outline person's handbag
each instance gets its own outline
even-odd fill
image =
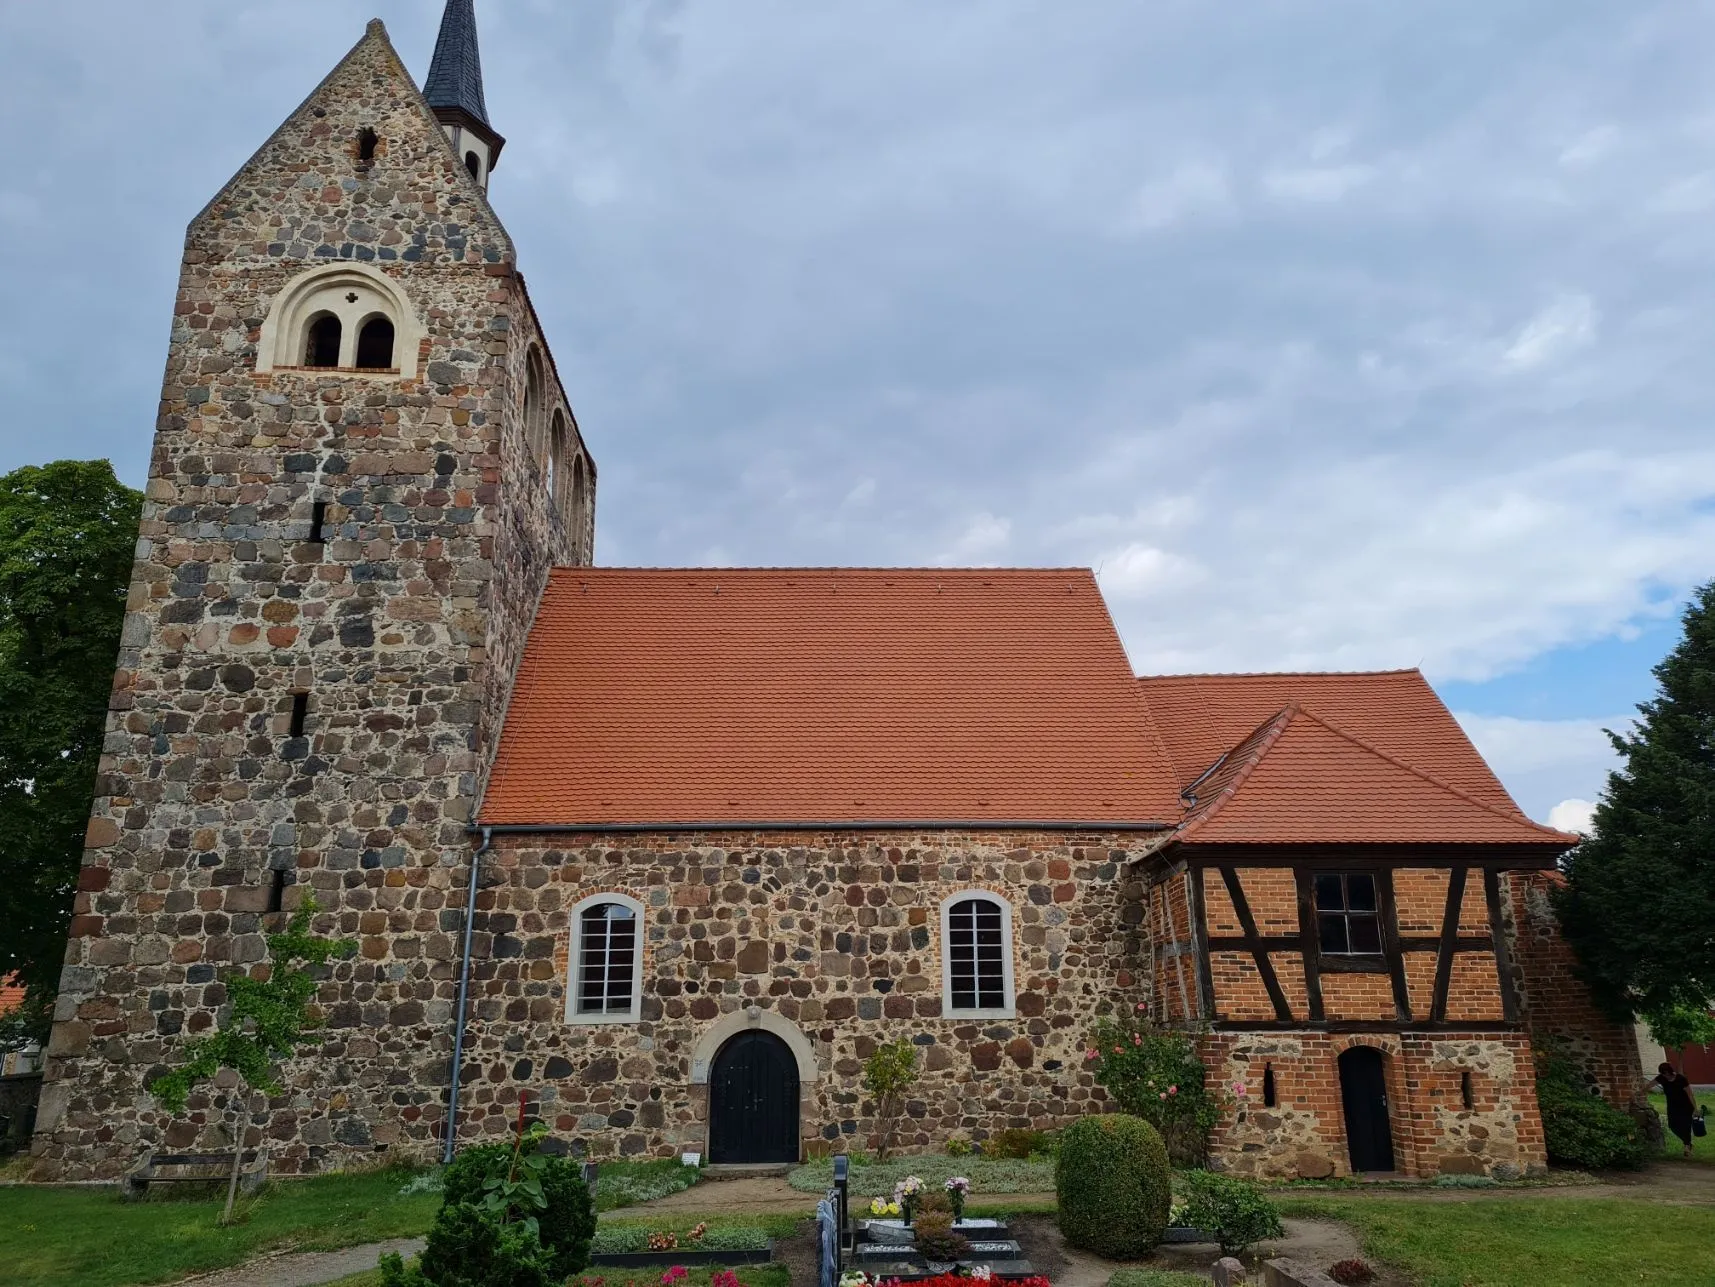
[[[1691,1119],[1691,1128],[1693,1136],[1702,1137],[1707,1135],[1706,1108]]]

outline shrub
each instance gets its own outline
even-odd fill
[[[1084,1117],[1061,1133],[1055,1173],[1059,1228],[1069,1244],[1111,1259],[1135,1258],[1156,1245],[1163,1236],[1171,1200],[1170,1172],[1165,1147],[1155,1127],[1137,1117],[1121,1114]]]
[[[537,1141],[527,1135],[521,1149],[540,1180],[545,1206],[532,1210],[514,1209],[507,1214],[515,1221],[536,1218],[541,1243],[551,1257],[551,1272],[562,1279],[583,1270],[588,1264],[589,1246],[596,1225],[588,1187],[583,1181],[579,1165],[567,1159],[534,1154]],[[490,1181],[505,1179],[512,1167],[513,1145],[493,1144],[468,1148],[456,1156],[443,1175],[444,1208],[462,1204],[480,1205],[491,1190]]]
[[[441,1208],[428,1234],[426,1247],[417,1266],[407,1268],[398,1254],[383,1255],[380,1264],[382,1287],[551,1287],[563,1279],[552,1270],[553,1257],[524,1222],[502,1224],[496,1214],[472,1204],[446,1204]]]
[[[1348,1287],[1359,1287],[1372,1281],[1375,1277],[1375,1272],[1364,1260],[1357,1258],[1348,1258],[1336,1262],[1330,1267],[1329,1276],[1337,1282]]]
[[[1100,1020],[1089,1035],[1085,1057],[1086,1069],[1105,1087],[1123,1111],[1152,1123],[1161,1135],[1176,1166],[1198,1166],[1206,1159],[1208,1134],[1219,1117],[1219,1106],[1205,1088],[1206,1069],[1196,1054],[1191,1035],[1181,1031],[1158,1029],[1146,1019],[1133,1017]]]
[[[1549,1160],[1563,1165],[1601,1169],[1610,1168],[1640,1169],[1649,1150],[1636,1120],[1608,1104],[1590,1090],[1577,1065],[1558,1048],[1547,1047],[1537,1051],[1537,1090]]]
[[[1237,1254],[1258,1241],[1282,1237],[1284,1232],[1277,1210],[1256,1185],[1233,1177],[1205,1171],[1191,1171],[1180,1176],[1185,1195],[1186,1220],[1189,1224],[1213,1235],[1225,1254]]]
[[[926,1260],[950,1262],[959,1261],[970,1254],[970,1246],[967,1240],[953,1229],[953,1218],[950,1211],[937,1210],[928,1212],[916,1218],[914,1226],[914,1242],[916,1249]]]
[[[954,1136],[949,1138],[946,1144],[946,1152],[948,1156],[958,1158],[967,1157],[971,1155],[973,1151],[972,1143],[967,1139],[961,1136]]]
[[[1034,1156],[1048,1156],[1052,1151],[1052,1141],[1048,1133],[1040,1130],[1021,1128],[1009,1128],[996,1132],[984,1146],[984,1156],[998,1159],[1024,1159]]]
[[[863,1075],[863,1088],[873,1098],[879,1132],[878,1155],[881,1161],[886,1161],[899,1118],[903,1112],[905,1093],[916,1080],[918,1073],[916,1048],[909,1039],[899,1038],[878,1047],[865,1061]]]

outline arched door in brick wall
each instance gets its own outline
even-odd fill
[[[1352,1172],[1387,1172],[1395,1169],[1383,1053],[1374,1047],[1354,1046],[1341,1053],[1338,1062],[1350,1165]]]
[[[738,1033],[724,1044],[714,1058],[709,1077],[709,1160],[714,1163],[763,1163],[799,1161],[800,1092],[796,1058],[783,1040],[768,1031],[753,1029]]]

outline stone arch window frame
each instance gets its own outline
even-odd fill
[[[548,408],[546,368],[540,346],[533,343],[527,348],[520,404],[520,417],[526,454],[535,465],[539,473],[547,474],[548,427],[550,420]]]
[[[394,326],[394,332],[391,356],[396,364],[399,357],[399,343],[398,326],[391,314],[382,309],[375,308],[362,315],[357,324],[357,333],[352,349],[354,369],[361,373],[372,373],[385,370],[389,371],[397,369],[393,362],[384,368],[355,366],[356,357],[362,345],[364,331],[375,321],[385,321]]]
[[[257,347],[256,373],[289,372],[337,373],[343,377],[373,380],[411,380],[417,376],[419,346],[426,332],[413,304],[398,283],[382,271],[367,264],[343,262],[310,268],[289,281],[267,305]],[[359,370],[354,364],[361,325],[377,315],[384,316],[394,324],[394,366],[386,370]],[[310,325],[323,314],[337,317],[342,327],[339,366],[330,368],[307,367],[304,363]]]
[[[570,490],[570,471],[568,467],[570,451],[569,418],[563,408],[557,406],[549,418],[547,461],[545,485],[552,507],[563,523],[567,521]]]
[[[591,893],[574,904],[570,911],[570,933],[566,980],[565,1022],[571,1026],[635,1023],[641,1022],[643,972],[645,949],[646,908],[640,900],[624,892],[603,890]],[[606,904],[619,904],[631,910],[637,926],[631,985],[631,1005],[626,1012],[585,1013],[578,1010],[583,941],[583,915],[589,908]]]
[[[573,452],[572,466],[568,476],[567,501],[564,511],[566,525],[571,538],[574,559],[585,557],[585,546],[589,524],[589,499],[593,470],[588,464],[585,453],[580,449]]]
[[[1013,926],[1016,910],[1009,899],[993,890],[980,887],[971,887],[948,894],[941,901],[939,907],[940,950],[942,993],[942,1014],[944,1018],[977,1019],[1010,1019],[1016,1017],[1016,969]],[[954,1008],[952,998],[952,950],[950,918],[954,905],[972,899],[982,899],[998,905],[1001,911],[1001,954],[1004,1004],[999,1007]]]

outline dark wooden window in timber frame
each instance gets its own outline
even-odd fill
[[[954,903],[947,913],[947,944],[951,1007],[953,1011],[999,1010],[1007,1006],[1006,983],[1006,946],[1003,924],[1004,909],[993,899],[971,898]]]
[[[799,1161],[799,1079],[795,1056],[780,1038],[764,1030],[749,1030],[736,1034],[718,1050],[709,1076],[709,1162],[731,1164],[790,1163]]]
[[[638,947],[638,925],[636,912],[622,903],[600,903],[585,908],[580,915],[579,958],[576,963],[575,1015],[628,1015],[634,1008],[633,988]]]
[[[1354,1173],[1394,1171],[1395,1165],[1385,1078],[1384,1056],[1380,1050],[1367,1046],[1354,1046],[1339,1054],[1338,1065],[1350,1166]]]
[[[1375,876],[1370,873],[1317,873],[1313,878],[1319,949],[1322,956],[1362,956],[1379,957],[1383,951],[1380,910]]]

